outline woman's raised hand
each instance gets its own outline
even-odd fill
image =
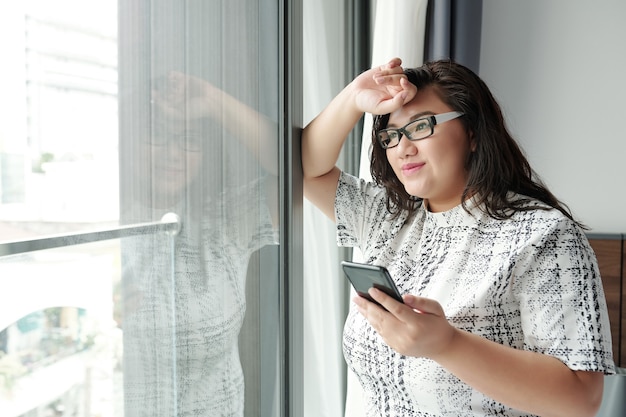
[[[356,105],[360,111],[375,114],[388,114],[398,109],[413,99],[417,90],[415,86],[409,82],[401,65],[402,61],[398,58],[394,58],[385,64],[371,69],[363,73],[356,77],[352,84],[355,92],[355,101]]]
[[[235,100],[207,81],[191,75],[176,71],[171,71],[164,79],[159,88],[152,91],[152,102],[163,114],[173,119],[200,119],[206,117],[219,119],[224,106],[229,105],[234,107],[233,112],[238,112],[243,105]]]

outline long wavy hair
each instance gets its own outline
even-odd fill
[[[453,110],[465,113],[460,119],[467,133],[473,137],[476,147],[466,162],[468,178],[462,197],[463,207],[467,210],[465,203],[470,196],[476,198],[479,206],[490,216],[497,219],[510,218],[515,212],[537,209],[557,209],[569,218],[575,221],[568,207],[557,199],[547,188],[532,169],[526,157],[507,129],[501,109],[486,84],[469,68],[450,60],[431,61],[418,68],[404,69],[408,80],[420,89],[432,88],[439,98]],[[371,172],[374,182],[388,190],[387,208],[394,217],[404,212],[413,215],[421,203],[422,199],[408,194],[387,160],[386,152],[376,141],[377,132],[387,127],[390,114],[374,116],[372,134]],[[528,205],[528,198],[533,198],[540,201],[546,205]],[[512,193],[517,193],[527,198],[513,198]]]

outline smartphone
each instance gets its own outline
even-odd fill
[[[349,280],[359,296],[363,297],[379,305],[368,293],[368,290],[373,287],[378,289],[384,292],[396,300],[402,303],[402,298],[391,276],[386,268],[382,266],[373,265],[346,261],[342,261],[341,264],[345,274]]]

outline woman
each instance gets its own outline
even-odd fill
[[[172,72],[153,92],[147,125],[135,124],[137,160],[133,167],[138,171],[131,179],[139,184],[130,200],[124,218],[133,222],[161,219],[169,211],[181,216],[182,227],[174,242],[166,235],[141,236],[123,241],[124,349],[124,392],[126,417],[204,416],[243,417],[245,380],[239,353],[239,338],[246,312],[246,288],[249,261],[254,252],[265,246],[277,243],[275,158],[271,155],[276,134],[275,124],[260,113],[204,80],[184,73]]]
[[[500,109],[484,82],[467,68],[450,61],[436,61],[415,69],[403,70],[399,58],[360,74],[303,131],[302,144],[305,196],[337,223],[339,245],[360,247],[367,263],[387,266],[403,295],[404,305],[374,288],[369,294],[389,311],[356,296],[344,329],[344,354],[351,369],[357,374],[367,396],[367,416],[594,416],[601,402],[604,374],[614,373],[607,309],[596,261],[581,227],[565,207],[535,178],[527,160],[507,130]],[[372,183],[341,173],[335,164],[344,140],[365,111],[374,114],[371,162]]]

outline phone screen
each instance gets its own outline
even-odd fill
[[[369,289],[373,287],[383,291],[398,301],[403,302],[402,298],[389,273],[386,268],[381,266],[343,261],[341,264],[345,274],[358,294],[366,299],[379,305],[379,303],[372,299],[368,292]]]

